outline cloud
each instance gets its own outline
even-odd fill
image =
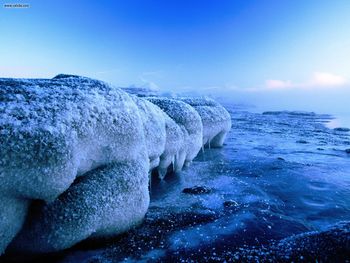
[[[286,80],[280,80],[272,79],[266,80],[265,84],[265,88],[274,90],[279,89],[293,89],[291,88],[307,89],[314,88],[312,89],[323,88],[331,88],[343,86],[348,83],[347,79],[339,75],[334,74],[326,72],[314,72],[311,77],[307,81],[299,83],[295,83],[289,80],[285,81]]]
[[[346,84],[348,82],[347,81],[344,77],[337,75],[325,72],[314,72],[311,80],[310,85],[317,86],[342,86]]]
[[[288,80],[289,81],[275,80],[266,80],[266,87],[270,89],[281,89],[293,87],[293,84]]]
[[[144,72],[140,74],[139,79],[144,83],[143,87],[146,87],[150,89],[155,91],[159,91],[160,89],[159,85],[158,85],[154,79],[161,79],[162,77],[163,72],[158,70],[159,71],[154,71]]]

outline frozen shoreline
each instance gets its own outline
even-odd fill
[[[290,258],[304,262],[317,258],[325,261],[349,259],[349,248],[344,241],[349,240],[349,224],[337,225],[341,221],[350,221],[350,171],[349,156],[344,150],[349,148],[349,133],[345,131],[335,131],[324,126],[331,116],[296,112],[273,112],[269,114],[252,113],[232,107],[230,110],[233,126],[222,149],[207,149],[194,159],[190,169],[186,169],[176,176],[166,177],[164,181],[152,180],[150,208],[143,223],[138,227],[118,237],[99,243],[81,243],[69,250],[56,254],[45,256],[58,262],[72,262],[87,261],[110,262],[146,260],[159,261],[173,260],[196,261],[204,258],[209,261],[216,261],[246,259],[264,259],[287,260],[288,253],[283,253],[285,248],[292,247]],[[326,249],[317,250],[317,245],[321,242]],[[202,186],[204,190],[195,190],[194,186]],[[314,253],[309,253],[314,246]],[[193,187],[192,191],[184,190]]]
[[[0,165],[0,234],[0,253],[22,253],[35,254],[55,252],[69,248],[86,239],[108,238],[123,233],[141,223],[149,207],[149,189],[150,173],[156,173],[158,177],[163,178],[169,169],[176,174],[189,165],[204,146],[222,147],[227,133],[231,128],[231,118],[226,109],[212,99],[206,98],[187,98],[139,97],[126,92],[119,88],[98,80],[74,75],[61,74],[51,79],[22,79],[0,78]]]

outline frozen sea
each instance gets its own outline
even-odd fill
[[[275,111],[262,113],[250,112],[239,107],[225,105],[232,116],[232,129],[227,138],[224,147],[220,149],[204,149],[187,169],[179,174],[168,174],[165,180],[152,179],[150,208],[142,225],[118,237],[104,241],[84,242],[66,251],[56,254],[46,255],[42,259],[60,262],[160,262],[247,261],[256,262],[274,260],[272,253],[285,253],[278,250],[287,243],[286,247],[301,246],[296,248],[299,252],[285,257],[275,257],[276,261],[297,257],[297,261],[317,260],[317,255],[305,250],[304,234],[317,238],[316,249],[322,249],[323,244],[342,261],[350,260],[349,250],[350,245],[349,225],[345,225],[345,236],[324,241],[318,233],[326,233],[333,224],[350,221],[350,152],[345,151],[350,148],[350,122],[346,122],[344,118],[336,119],[330,115],[302,112]],[[296,245],[295,238],[301,238],[303,245]],[[25,258],[35,261],[41,258]]]

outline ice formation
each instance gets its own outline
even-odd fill
[[[195,108],[195,109],[199,114],[202,120],[203,128],[203,145],[207,145],[209,147],[222,147],[226,135],[231,128],[231,119],[230,115],[226,109],[217,102],[212,99],[208,98],[178,98],[181,100]]]
[[[148,100],[153,103],[160,107],[170,118],[172,118],[181,129],[183,133],[184,137],[184,147],[181,148],[179,153],[175,156],[175,171],[181,170],[183,166],[189,164],[195,157],[198,153],[201,148],[202,144],[203,131],[203,127],[201,118],[195,109],[189,105],[181,101],[176,100],[167,98],[155,97],[149,97]]]
[[[35,209],[28,219],[22,230],[9,247],[10,251],[18,251],[34,253],[49,252],[60,250],[71,247],[78,242],[87,238],[105,237],[123,232],[140,222],[141,222],[147,210],[149,201],[148,186],[148,167],[146,163],[134,160],[123,163],[116,163],[109,165],[103,166],[87,173],[84,177],[78,179],[61,195],[54,201],[40,208]]]
[[[184,164],[188,164],[193,160],[204,143],[211,140],[213,146],[222,146],[223,134],[228,131],[227,113],[219,104],[211,100],[173,99],[154,97],[140,98],[103,82],[83,77],[67,75],[59,75],[52,79],[0,79],[0,215],[0,255],[10,243],[9,250],[31,252],[37,253],[55,251],[67,248],[84,239],[102,237],[118,234],[141,222],[149,204],[148,181],[149,170],[157,168],[162,178],[165,174],[172,163],[175,171],[181,170]]]
[[[175,160],[185,146],[185,135],[182,129],[178,126],[174,120],[169,117],[165,112],[164,115],[166,131],[166,142],[164,151],[160,157],[160,162],[158,167],[158,171],[160,178],[164,178],[170,165],[173,165],[173,169],[175,172]]]
[[[165,147],[166,137],[165,116],[164,112],[157,106],[144,99],[131,95],[132,98],[138,107],[142,122],[145,136],[146,148],[148,155],[150,163],[150,170],[158,166],[160,157],[164,151]]]

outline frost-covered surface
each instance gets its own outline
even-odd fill
[[[53,79],[0,79],[0,139],[1,143],[0,152],[0,185],[1,195],[16,207],[16,211],[8,211],[2,210],[3,215],[0,230],[6,237],[2,240],[8,240],[0,247],[0,253],[19,229],[28,205],[28,200],[37,199],[48,201],[52,201],[72,184],[77,175],[83,175],[88,171],[105,164],[138,161],[142,166],[147,165],[144,131],[138,108],[128,94],[118,89],[96,80],[74,76],[60,75]],[[52,222],[51,228],[57,228]]]
[[[226,261],[263,262],[349,262],[350,180],[350,134],[347,128],[329,129],[324,126],[331,116],[304,112],[269,112],[262,114],[237,110],[226,104],[232,117],[233,128],[227,135],[226,147],[219,149],[207,149],[195,158],[190,169],[185,169],[179,174],[169,174],[162,180],[152,180],[150,205],[142,224],[114,238],[114,233],[120,233],[141,221],[148,205],[148,171],[151,151],[146,149],[145,126],[153,130],[152,116],[142,115],[141,111],[131,97],[117,89],[125,98],[137,119],[142,139],[136,141],[139,150],[132,160],[121,162],[108,160],[105,165],[100,165],[101,159],[93,157],[95,164],[89,164],[88,160],[82,161],[84,168],[76,169],[76,175],[80,175],[58,198],[52,197],[42,189],[40,200],[29,204],[30,195],[24,200],[14,186],[7,191],[2,184],[1,206],[1,245],[5,246],[22,225],[28,206],[31,211],[23,229],[10,247],[14,254],[6,254],[2,259],[15,261],[103,262],[138,261],[179,262],[222,262]],[[201,120],[204,129],[203,117],[196,108],[203,106],[202,99],[188,100],[184,105],[171,99],[153,99],[164,112],[165,138],[164,151],[159,158],[165,170],[181,150],[185,149],[191,129],[191,118]],[[88,236],[92,238],[60,253],[34,257],[23,256],[17,251],[47,251],[58,250],[72,245]],[[16,105],[16,95],[1,93],[1,115],[5,112],[4,102]],[[1,144],[6,137],[4,121],[1,117]],[[13,151],[12,156],[22,157],[25,151]],[[218,107],[216,103],[206,101],[206,107],[214,108]],[[37,165],[39,156],[32,154],[33,164]],[[100,236],[111,238],[107,241],[95,241]],[[190,109],[191,114],[187,115],[181,112],[182,108]],[[1,173],[1,183],[9,179],[3,179],[9,174]],[[69,82],[64,75],[56,81]],[[198,145],[202,145],[203,139],[198,134],[193,138],[200,138]],[[47,205],[44,200],[56,199]],[[23,114],[21,110],[12,110],[13,115],[17,112]],[[1,159],[7,150],[1,149]],[[88,94],[95,89],[85,88]],[[25,114],[18,121],[27,120]],[[19,189],[24,186],[17,180]],[[149,145],[155,139],[150,136]],[[158,156],[160,148],[152,156]],[[121,155],[131,154],[124,150]],[[55,183],[52,189],[58,192]],[[164,101],[171,102],[168,107]],[[55,171],[43,175],[49,176]],[[22,163],[29,166],[29,161]],[[58,105],[66,105],[69,101]],[[84,108],[89,109],[90,103]],[[105,128],[98,131],[106,132]],[[75,78],[69,78],[72,83]]]
[[[202,145],[204,121],[195,109],[184,102],[162,98],[140,98],[100,81],[83,77],[61,74],[52,79],[0,79],[0,232],[0,255],[16,235],[8,250],[12,252],[51,252],[68,248],[82,240],[113,236],[127,230],[141,222],[147,210],[149,202],[148,183],[148,172],[154,168],[158,169],[160,177],[164,177],[171,163],[177,172],[194,159]]]
[[[51,200],[68,188],[76,176],[101,165],[115,161],[128,161],[136,158],[143,147],[144,136],[142,124],[138,109],[130,97],[124,92],[98,81],[79,77],[69,77],[50,80],[36,80],[0,79],[0,126],[1,146],[0,150],[1,162],[1,192],[21,198]]]
[[[118,234],[127,230],[141,222],[147,210],[149,201],[148,186],[148,166],[146,162],[140,162],[135,160],[122,163],[116,163],[109,165],[103,166],[87,173],[84,177],[80,178],[53,202],[46,205],[33,205],[31,213],[23,229],[9,247],[9,251],[25,253],[26,252],[49,252],[61,250],[70,247],[78,242],[87,238],[104,237]]]
[[[203,140],[202,144],[211,147],[222,147],[224,141],[227,134],[231,128],[231,116],[224,107],[217,102],[212,99],[208,98],[185,98],[177,98],[188,104],[195,108],[195,109],[199,114],[202,120],[203,128]]]
[[[184,135],[184,146],[177,155],[175,159],[175,170],[180,171],[184,165],[189,164],[196,156],[201,148],[202,144],[203,132],[203,126],[201,118],[197,111],[189,105],[183,102],[176,100],[162,97],[148,97],[147,99],[154,104],[158,106],[171,118],[179,125]]]
[[[180,168],[175,168],[175,160],[180,153],[185,147],[185,137],[186,133],[181,129],[179,125],[164,112],[165,125],[166,129],[166,142],[164,151],[160,158],[160,162],[158,167],[158,171],[160,178],[164,178],[170,165],[174,165],[174,170],[179,169]]]
[[[0,253],[3,253],[4,250],[14,237],[20,230],[25,220],[27,214],[27,210],[29,206],[29,200],[25,200],[16,198],[9,196],[1,196],[0,199],[0,249]]]
[[[349,155],[345,150],[350,148],[350,133],[326,128],[323,124],[329,120],[331,116],[305,113],[258,114],[231,109],[233,129],[228,133],[226,146],[221,149],[206,149],[194,159],[190,168],[183,170],[179,175],[167,176],[161,181],[153,180],[150,205],[144,221],[139,227],[107,242],[93,243],[83,243],[62,254],[49,255],[51,260],[54,256],[61,262],[116,262],[125,261],[133,262],[140,260],[155,262],[204,262],[241,262],[292,262],[342,262],[346,262],[349,258],[350,184],[349,176],[350,170]],[[212,189],[202,194],[183,193],[184,188],[203,186]],[[306,144],[296,143],[300,140],[305,140]]]
[[[146,143],[146,148],[150,162],[150,170],[158,166],[160,157],[165,150],[166,137],[165,114],[160,108],[146,100],[136,96],[132,96],[133,101],[135,102],[139,110],[143,125]]]

